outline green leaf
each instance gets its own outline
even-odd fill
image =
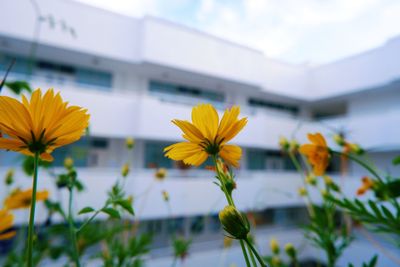
[[[392,164],[395,165],[400,165],[400,156],[395,157],[392,161]]]
[[[381,206],[381,208],[385,216],[389,219],[394,221],[396,220],[394,215],[389,211],[390,210],[385,207],[385,206]]]
[[[14,93],[18,95],[22,93],[24,90],[28,92],[32,92],[32,90],[29,84],[25,81],[15,81],[11,82],[5,82],[4,86],[8,88],[14,92]]]
[[[381,212],[380,211],[376,204],[371,200],[369,200],[368,203],[371,208],[374,212],[377,218],[378,217],[380,219],[384,219]]]
[[[114,203],[120,206],[128,212],[133,215],[134,215],[134,211],[132,207],[131,202],[127,200],[119,200]]]
[[[92,212],[96,211],[91,207],[86,207],[82,209],[77,213],[80,214],[78,215]]]
[[[107,214],[111,217],[113,218],[117,218],[119,219],[121,218],[120,214],[116,209],[110,208],[103,208],[101,211]]]

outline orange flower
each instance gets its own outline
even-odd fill
[[[5,200],[4,203],[7,209],[18,209],[29,208],[31,207],[32,197],[32,189],[28,189],[23,191],[21,189],[17,189],[9,195]],[[48,199],[49,193],[46,189],[42,191],[38,191],[36,194],[36,201],[40,201]]]
[[[0,210],[0,240],[4,240],[12,238],[16,233],[16,231],[9,231],[12,226],[13,226],[14,217],[15,216],[8,211],[9,210],[4,209],[2,210]]]
[[[311,142],[311,144],[305,144],[300,147],[300,153],[305,155],[310,163],[313,167],[313,171],[315,175],[320,176],[324,174],[327,167],[328,167],[330,158],[330,153],[325,138],[319,133],[314,134],[308,134],[308,138]]]
[[[366,176],[362,178],[362,185],[358,188],[357,193],[358,196],[365,194],[366,192],[374,186],[374,181],[368,177]]]

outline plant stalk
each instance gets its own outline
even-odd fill
[[[31,204],[30,215],[28,231],[28,235],[27,254],[27,265],[28,267],[32,267],[34,266],[33,261],[33,246],[34,226],[34,222],[36,203],[37,181],[38,177],[39,159],[39,154],[37,151],[34,156],[34,167],[33,182],[32,189]]]

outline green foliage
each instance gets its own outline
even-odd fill
[[[325,199],[321,207],[313,205],[313,216],[310,216],[310,223],[304,227],[305,231],[305,236],[317,247],[323,249],[326,253],[328,261],[328,266],[334,266],[336,262],[342,254],[344,250],[348,247],[352,240],[352,237],[347,232],[346,225],[340,225],[338,227],[335,219],[336,213],[336,207],[332,202],[327,199]]]
[[[18,81],[6,82],[4,83],[4,87],[8,88],[16,94],[19,95],[23,93],[23,91],[30,93],[33,91],[31,87],[28,82],[24,81],[20,80],[22,81]]]
[[[91,207],[86,207],[82,209],[78,212],[79,216],[81,214],[90,213],[96,211]]]
[[[377,263],[378,257],[378,255],[375,255],[368,263],[364,263],[363,262],[362,267],[375,267]],[[353,264],[349,264],[348,267],[354,267],[354,265]]]
[[[103,252],[100,256],[103,261],[105,267],[112,267],[116,266],[123,267],[141,267],[144,263],[143,256],[149,253],[152,240],[152,236],[146,233],[145,234],[134,236],[124,243],[123,238],[114,238],[112,237],[107,240],[108,247],[107,245],[108,250]]]
[[[174,254],[175,258],[181,258],[181,259],[185,258],[188,254],[189,250],[192,240],[190,239],[186,239],[183,237],[173,237],[172,239],[172,243],[174,251]]]
[[[23,156],[22,168],[24,172],[27,176],[32,176],[34,172],[34,158],[31,156]],[[44,160],[39,160],[39,166],[46,169],[50,167],[51,166],[51,162],[43,161]]]
[[[392,164],[395,165],[400,165],[400,156],[395,157],[392,161]]]
[[[364,223],[370,224],[372,229],[377,232],[394,233],[400,236],[400,208],[397,203],[396,211],[391,211],[385,204],[381,204],[377,203],[372,200],[369,200],[365,203],[357,199],[351,200],[345,198],[341,200],[340,199],[332,198],[332,202],[333,201],[351,215],[355,219]]]

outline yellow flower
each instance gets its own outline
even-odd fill
[[[0,210],[0,240],[4,240],[12,238],[16,233],[16,231],[9,231],[12,226],[13,226],[14,217],[15,216],[8,211],[9,210],[4,209],[2,210]]]
[[[4,203],[6,208],[9,209],[19,209],[30,208],[32,200],[32,189],[28,189],[23,191],[19,189],[15,189],[5,200]],[[36,201],[40,201],[47,200],[49,195],[49,193],[46,189],[42,191],[38,191],[36,194]]]
[[[156,179],[161,181],[165,178],[167,174],[167,170],[164,168],[161,168],[157,169],[157,170],[155,174]]]
[[[239,133],[247,123],[247,118],[238,119],[241,107],[235,106],[225,111],[221,121],[215,108],[209,104],[201,104],[194,107],[192,111],[192,122],[180,120],[171,121],[183,131],[183,136],[187,141],[174,144],[165,148],[164,150],[166,157],[177,161],[182,160],[185,164],[198,166],[205,162],[209,155],[218,155],[226,162],[234,167],[238,167],[242,152],[240,146],[226,144]]]
[[[362,178],[362,185],[358,188],[357,193],[358,196],[365,194],[369,189],[373,188],[373,187],[375,183],[373,180],[366,176]]]
[[[326,169],[329,165],[330,155],[329,149],[326,142],[324,138],[319,132],[315,134],[308,134],[308,138],[311,142],[311,144],[305,144],[300,147],[300,153],[304,154],[308,159],[308,160],[313,167],[313,171],[315,175],[320,176],[324,174]]]
[[[89,116],[86,110],[76,106],[71,106],[67,107],[68,102],[64,102],[59,94],[55,94],[52,89],[48,90],[43,96],[39,88],[32,93],[30,101],[24,96],[22,96],[22,103],[8,96],[0,96],[0,131],[8,137],[0,137],[0,149],[13,150],[28,155],[32,155],[38,152],[43,160],[52,161],[53,157],[49,154],[57,148],[74,142],[80,139],[88,126]]]

